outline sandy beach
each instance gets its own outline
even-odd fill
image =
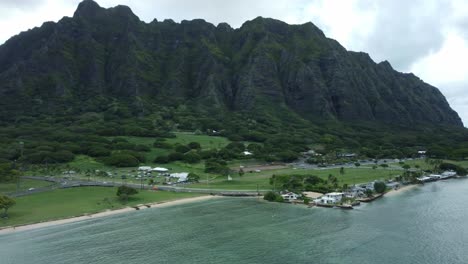
[[[416,184],[410,184],[412,185],[408,185],[398,188],[400,189],[394,190],[392,190],[386,193],[385,196],[393,196],[409,190],[411,190],[418,187],[420,185]]]
[[[98,218],[119,214],[127,212],[132,212],[139,211],[132,207],[127,207],[120,209],[114,210],[110,210],[93,214],[85,215],[63,219],[55,220],[44,222],[14,227],[6,227],[0,230],[0,235],[21,231],[29,230],[46,227],[76,222],[89,219]],[[147,204],[138,206],[139,210],[142,210],[150,208],[159,208],[177,205],[194,202],[202,201],[221,197],[219,196],[205,195],[207,196],[202,196],[190,198],[181,199],[162,202]]]

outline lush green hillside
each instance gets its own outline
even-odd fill
[[[183,169],[189,167],[201,174],[225,175],[231,162],[249,159],[261,162],[291,162],[311,148],[323,155],[317,162],[335,161],[338,153],[355,152],[361,157],[377,158],[386,157],[394,158],[415,156],[418,150],[428,150],[428,155],[439,158],[463,159],[468,156],[468,133],[441,93],[415,76],[397,72],[386,62],[376,64],[364,53],[348,52],[334,40],[328,39],[314,24],[291,25],[275,20],[258,17],[235,30],[226,24],[213,25],[202,20],[175,22],[168,20],[143,23],[127,7],[101,8],[94,1],[86,0],[80,4],[73,17],[66,17],[56,23],[49,22],[12,38],[0,47],[0,121],[0,181],[11,181],[23,170],[43,170],[72,168],[93,171],[100,168],[135,167],[142,164],[164,164]],[[252,152],[251,156],[242,155],[243,151]]]
[[[425,83],[414,75],[395,72],[387,61],[376,65],[367,54],[347,51],[335,41],[327,38],[314,24],[290,25],[280,21],[260,17],[245,23],[238,29],[233,29],[226,24],[215,26],[202,20],[184,21],[179,24],[169,20],[147,24],[139,20],[128,7],[120,6],[104,10],[91,0],[85,0],[78,7],[73,17],[65,17],[57,23],[48,23],[12,38],[0,47],[0,95],[10,100],[2,100],[1,118],[15,120],[20,113],[28,114],[65,112],[69,114],[88,112],[116,112],[121,116],[145,116],[162,106],[188,107],[212,115],[208,111],[249,112],[255,121],[270,120],[273,116],[282,121],[301,118],[308,120],[370,121],[379,123],[412,125],[418,123],[462,126],[461,120],[451,108],[439,90]]]

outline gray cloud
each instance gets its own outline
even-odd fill
[[[378,61],[387,59],[398,69],[404,71],[408,71],[413,63],[431,53],[437,51],[441,48],[444,41],[444,36],[443,31],[445,26],[444,22],[450,14],[451,10],[451,5],[449,1],[438,1],[416,0],[411,1],[403,0],[382,1],[382,0],[375,3],[376,19],[373,31],[365,42],[365,49]]]
[[[45,1],[46,0],[0,0],[0,9],[4,8],[13,9],[29,10],[33,10],[41,6]]]
[[[177,0],[161,0],[157,1],[143,0],[138,1],[124,0],[119,3],[129,5],[136,14],[143,20],[148,22],[154,19],[162,20],[169,18],[176,21],[187,20],[202,18],[209,22],[216,24],[223,22],[227,22],[233,27],[240,27],[246,20],[250,20],[256,17],[261,16],[276,18],[284,20],[288,15],[299,12],[306,0],[277,0],[273,2],[269,0],[259,0],[255,1],[249,0],[224,1],[212,0],[199,0],[195,1]],[[115,1],[107,0],[99,0],[100,4],[107,7],[115,5]]]

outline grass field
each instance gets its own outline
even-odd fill
[[[191,142],[198,142],[203,150],[218,148],[218,149],[223,147],[230,143],[230,142],[227,138],[214,136],[202,135],[198,135],[187,133],[175,132],[176,138],[169,138],[164,141],[173,145],[177,143],[181,144],[186,145]],[[146,154],[147,164],[153,164],[152,160],[153,161],[157,156],[169,154],[172,150],[158,148],[154,148],[153,145],[155,138],[136,137],[121,137],[127,139],[131,143],[145,145],[151,148],[151,151]]]
[[[22,191],[27,190],[30,188],[38,188],[48,186],[53,184],[54,183],[44,181],[36,180],[25,179],[21,179],[20,183],[19,184],[19,191]],[[17,183],[0,183],[0,194],[10,193],[13,192],[17,191]]]
[[[287,169],[273,170],[256,173],[246,173],[241,177],[237,175],[231,175],[233,180],[228,182],[227,177],[220,177],[209,181],[209,184],[202,178],[200,183],[188,185],[188,187],[197,188],[225,189],[230,190],[256,190],[258,185],[259,190],[268,190],[273,188],[269,183],[269,179],[273,174],[280,175],[291,175],[295,174],[302,175],[314,175],[326,179],[330,173],[331,174],[337,177],[340,185],[347,183],[349,185],[369,182],[375,180],[383,180],[390,179],[402,173],[402,170],[394,170],[378,168],[379,169],[363,168],[346,168],[344,175],[339,174],[340,169],[297,169],[289,168]]]
[[[9,210],[10,219],[0,219],[0,226],[6,226],[27,224],[82,215],[86,213],[94,213],[110,209],[116,209],[128,206],[144,203],[158,202],[199,196],[199,194],[189,193],[158,192],[150,191],[142,191],[130,199],[127,205],[121,204],[116,197],[116,188],[96,187],[83,187],[81,188],[59,189],[53,191],[15,198],[17,204]]]
[[[406,161],[405,163],[413,167],[413,169],[415,165],[419,165],[421,169],[433,169],[434,167],[435,166],[428,163],[424,162],[426,161],[424,160],[419,159],[417,160]],[[461,161],[449,160],[444,160],[443,162],[455,164],[465,168],[468,168],[468,160]]]
[[[184,172],[188,171],[203,175],[204,163],[193,164],[189,164],[181,162],[173,162],[166,164],[157,164],[152,161],[159,155],[166,155],[173,151],[169,149],[153,148],[154,138],[138,137],[122,137],[132,143],[145,145],[151,148],[151,151],[146,153],[146,160],[148,161],[140,165],[160,166],[170,168],[174,172]],[[178,132],[180,133],[175,133],[177,138],[172,138],[166,139],[166,142],[173,144],[179,143],[182,144],[187,144],[191,142],[198,142],[204,150],[215,148],[222,148],[231,142],[227,139],[223,137],[201,135],[197,135]],[[78,169],[82,171],[91,170],[102,170],[112,172],[117,172],[119,175],[124,174],[132,174],[136,168],[114,168],[103,164],[91,157],[84,155],[77,155],[74,161],[69,163],[69,167],[73,169]],[[28,174],[38,174],[38,172],[31,172]],[[62,172],[57,172],[55,173],[59,174]]]

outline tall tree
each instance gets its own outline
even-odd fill
[[[10,208],[16,204],[16,201],[11,198],[7,196],[0,196],[0,209],[3,209],[3,212],[2,217],[4,218],[8,218],[8,212],[9,208]]]

